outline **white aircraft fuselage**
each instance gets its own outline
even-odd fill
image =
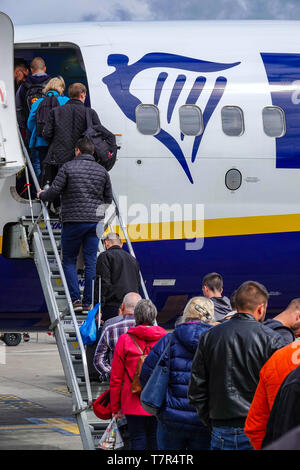
[[[149,294],[159,310],[158,322],[165,323],[180,313],[189,297],[202,294],[201,283],[203,276],[209,272],[219,272],[224,278],[224,294],[229,296],[243,282],[251,279],[263,283],[270,293],[269,315],[284,309],[291,299],[299,296],[300,203],[299,196],[300,158],[300,69],[299,22],[249,21],[192,21],[188,22],[91,23],[20,26],[15,28],[14,56],[29,58],[31,53],[45,58],[49,74],[62,76],[71,82],[80,81],[83,72],[88,86],[90,104],[97,112],[103,125],[117,135],[119,145],[118,160],[110,173],[114,190],[120,201],[122,214],[125,219]],[[49,322],[38,275],[33,260],[8,260],[0,254],[0,329],[17,329],[22,330],[47,329]],[[29,206],[16,201],[10,193],[16,178],[12,169],[12,175],[0,178],[0,237],[6,224],[17,221],[19,216],[29,214]],[[13,83],[0,74],[0,87],[10,100]],[[9,130],[3,130],[3,110],[0,120],[4,139]],[[12,105],[10,127],[16,126]],[[18,159],[16,165],[16,172],[23,164]],[[73,49],[75,56],[68,57]]]

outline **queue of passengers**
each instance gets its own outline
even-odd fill
[[[276,394],[287,377],[300,363],[300,313],[300,299],[293,299],[286,309],[274,318],[265,320],[269,294],[263,285],[254,281],[244,282],[232,295],[230,304],[222,297],[223,281],[219,273],[210,273],[202,279],[202,297],[195,297],[189,300],[173,332],[169,334],[155,323],[157,311],[151,300],[140,299],[138,293],[132,292],[125,295],[118,316],[104,323],[94,358],[94,365],[102,377],[109,381],[111,407],[114,416],[118,419],[126,417],[132,450],[154,449],[165,450],[246,450],[259,449],[300,423],[300,414],[295,414],[290,406],[287,413],[278,412],[273,418],[271,410]],[[141,387],[145,386],[163,353],[165,366],[170,368],[169,382],[164,402],[157,419],[147,413],[141,405],[139,395],[130,391],[138,360],[142,352],[147,355],[140,374]],[[215,305],[216,299],[226,307],[216,322]],[[293,406],[298,395],[294,389]],[[171,340],[169,353],[165,351]],[[300,379],[300,367],[297,373]],[[278,409],[283,410],[279,402]],[[280,419],[280,426],[275,425]]]
[[[95,370],[106,380],[110,381],[110,399],[113,416],[117,418],[126,417],[132,450],[154,449],[167,450],[181,450],[287,448],[287,438],[294,439],[290,432],[298,434],[300,422],[299,394],[300,362],[300,299],[293,299],[284,311],[272,319],[265,320],[269,294],[263,285],[254,281],[244,282],[232,295],[230,300],[223,295],[223,279],[219,273],[210,273],[202,279],[202,295],[189,300],[172,333],[157,325],[157,310],[151,300],[141,299],[139,293],[139,266],[136,260],[123,250],[119,234],[109,234],[105,241],[107,251],[99,256],[97,264],[98,237],[105,211],[98,208],[112,203],[112,189],[109,174],[94,158],[94,144],[86,137],[82,137],[87,125],[85,108],[86,88],[82,83],[72,84],[68,90],[68,98],[64,96],[65,83],[62,77],[48,77],[44,60],[39,57],[32,59],[30,69],[20,62],[15,68],[17,117],[22,135],[29,149],[42,188],[47,182],[47,187],[38,192],[37,197],[46,202],[61,204],[63,267],[75,312],[87,312],[92,306],[92,281],[97,273],[101,275],[102,305],[105,319],[93,359]],[[139,395],[132,392],[132,383],[140,356],[146,355],[139,377],[141,387],[145,386],[164,351],[165,366],[170,368],[169,382],[164,402],[157,419],[148,414],[141,405]],[[76,267],[77,258],[82,245],[85,268],[85,289],[81,300]],[[93,109],[91,115],[94,124],[101,122]],[[42,96],[36,96],[42,85]]]
[[[89,112],[91,124],[100,124],[99,118],[95,110],[86,108],[84,104],[86,99],[87,89],[83,83],[72,83],[68,89],[68,97],[64,96],[65,84],[63,77],[51,77],[47,74],[45,61],[40,57],[34,57],[28,69],[23,61],[16,63],[15,68],[17,118],[22,137],[29,151],[33,166],[42,188],[37,195],[42,201],[53,204],[50,214],[57,215],[60,211],[60,218],[63,226],[61,242],[64,272],[75,311],[88,311],[93,303],[92,281],[96,274],[96,267],[99,238],[103,231],[102,221],[105,215],[105,206],[112,203],[112,189],[109,175],[103,166],[96,162],[94,156],[94,144],[89,138],[82,136],[87,129],[87,112]],[[85,286],[82,300],[80,293],[76,265],[78,254],[82,246],[85,270]]]

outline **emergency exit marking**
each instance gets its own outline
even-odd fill
[[[153,282],[153,286],[174,286],[176,282],[176,279],[155,279]]]

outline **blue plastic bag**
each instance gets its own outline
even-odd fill
[[[81,334],[82,340],[84,344],[92,344],[96,341],[97,337],[97,327],[96,323],[95,318],[98,312],[101,302],[99,302],[90,310],[89,311],[86,319],[79,329]]]

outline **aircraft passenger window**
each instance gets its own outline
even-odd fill
[[[155,105],[141,104],[136,107],[136,121],[137,127],[140,132],[145,135],[153,135],[157,134],[160,130],[159,109]]]
[[[284,113],[282,109],[278,107],[269,106],[264,108],[262,113],[263,119],[263,126],[265,134],[270,137],[281,137],[286,133],[285,117]]]
[[[185,135],[195,136],[200,135],[203,131],[203,119],[201,110],[198,106],[194,105],[184,105],[179,108],[180,131]]]
[[[223,131],[226,135],[231,136],[241,136],[244,132],[244,122],[243,111],[239,107],[235,106],[226,106],[221,109],[222,127]]]

